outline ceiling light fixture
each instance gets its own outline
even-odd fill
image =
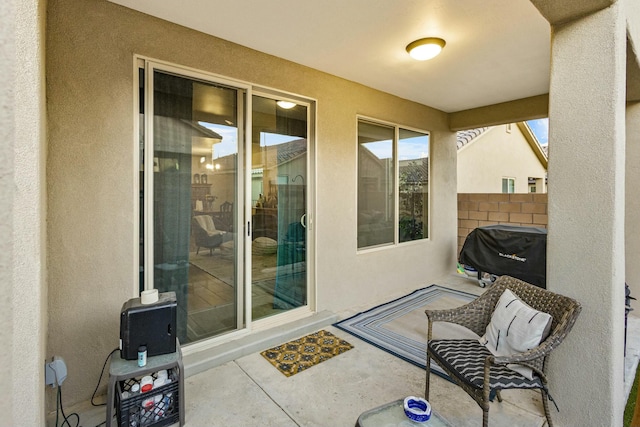
[[[281,101],[277,101],[277,105],[282,108],[285,109],[290,109],[296,106],[297,104],[293,102],[288,101],[284,101],[280,100]]]
[[[412,58],[422,61],[432,59],[440,53],[446,44],[444,39],[431,37],[417,40],[407,45],[406,50]]]

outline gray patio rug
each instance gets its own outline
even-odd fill
[[[442,309],[453,308],[468,303],[477,297],[476,295],[451,289],[437,285],[432,285],[412,292],[405,296],[362,312],[334,324],[338,328],[347,332],[402,359],[422,368],[426,368],[427,328],[427,320],[424,309]],[[476,334],[461,326],[443,322],[436,322],[433,328],[433,338],[479,338]],[[431,361],[431,371],[448,379],[448,377],[435,362]]]

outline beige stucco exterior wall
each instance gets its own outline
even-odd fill
[[[45,3],[34,0],[4,2],[0,12],[0,122],[2,171],[0,175],[0,227],[3,236],[0,246],[0,321],[3,326],[0,336],[5,349],[0,366],[0,386],[3,398],[0,404],[0,426],[29,425],[44,425],[44,370],[46,330],[47,324],[45,243],[45,194],[44,175],[45,143],[44,44],[44,19]]]
[[[470,143],[462,147],[458,152],[458,166],[457,171],[458,193],[502,193],[502,178],[515,178],[515,193],[528,193],[528,177],[540,178],[544,179],[546,170],[534,153],[526,139],[517,126],[513,124],[507,133],[508,125],[501,125],[491,128],[480,135]]]
[[[69,370],[65,394],[68,403],[89,399],[105,357],[118,344],[119,312],[123,303],[133,296],[135,274],[134,253],[137,249],[134,233],[135,176],[133,127],[134,53],[317,99],[317,195],[316,199],[317,309],[337,311],[401,293],[430,282],[455,266],[456,234],[455,133],[448,131],[446,114],[359,85],[126,9],[102,0],[55,0],[49,6],[47,37],[47,80],[49,119],[49,159],[48,164],[50,300],[49,352],[64,356]],[[431,240],[415,244],[358,254],[356,250],[356,114],[382,119],[432,132]]]
[[[14,195],[13,184],[13,176],[15,169],[13,159],[13,152],[15,136],[14,116],[15,100],[12,87],[14,82],[15,70],[15,56],[16,50],[15,29],[16,1],[6,2],[5,7],[0,8],[0,140],[5,141],[0,147],[0,158],[4,163],[3,171],[0,175],[0,235],[8,236],[12,234],[13,220],[12,212]],[[13,251],[12,239],[1,239],[0,244],[0,324],[7,325],[13,325],[13,309],[12,305],[14,284],[12,267]],[[16,338],[12,327],[0,328],[0,340],[9,350],[4,352],[0,369],[0,390],[12,390],[13,376],[13,356],[12,351],[13,343]],[[5,421],[1,421],[0,425],[7,426],[12,423],[14,414],[12,399],[0,399],[0,413],[7,415]]]
[[[550,100],[550,140],[553,147],[553,158],[549,165],[548,211],[549,217],[547,252],[547,285],[550,290],[574,297],[583,304],[582,313],[571,333],[550,360],[550,385],[553,395],[560,403],[562,411],[554,416],[562,426],[621,426],[624,405],[623,386],[624,282],[624,245],[625,61],[626,44],[623,2],[619,1],[609,8],[565,24],[553,25]],[[597,390],[598,397],[585,402],[585,392]],[[578,191],[589,187],[589,192]]]
[[[450,130],[462,130],[517,122],[548,117],[548,93],[527,98],[465,110],[457,112],[451,113],[449,117]]]

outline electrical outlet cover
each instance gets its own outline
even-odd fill
[[[67,376],[67,369],[66,365],[64,361],[61,357],[54,356],[53,360],[49,363],[45,363],[45,385],[50,385],[53,387],[57,386],[61,386]]]

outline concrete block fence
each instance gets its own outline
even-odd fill
[[[457,201],[458,207],[458,255],[462,247],[466,237],[472,230],[480,226],[499,224],[506,224],[537,227],[546,228],[548,223],[547,206],[548,202],[547,193],[512,194],[480,193],[459,193]]]

